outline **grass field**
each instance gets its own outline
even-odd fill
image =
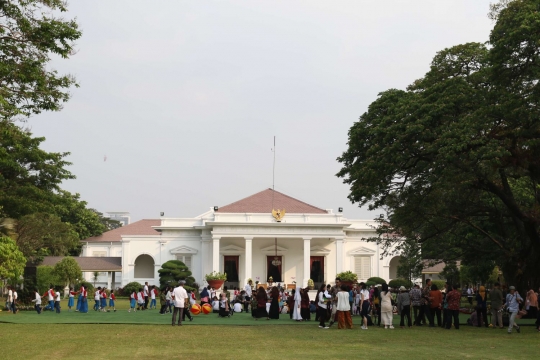
[[[62,313],[45,312],[39,315],[31,311],[22,311],[15,315],[4,312],[0,312],[0,334],[2,353],[13,359],[41,356],[57,359],[71,358],[86,359],[108,358],[112,359],[165,358],[207,359],[213,356],[220,359],[273,359],[287,357],[302,359],[376,358],[380,357],[406,359],[432,359],[436,357],[447,359],[522,359],[536,357],[540,350],[540,334],[531,326],[524,326],[521,333],[508,335],[505,330],[480,328],[462,326],[459,331],[424,327],[389,330],[372,326],[368,331],[360,330],[359,317],[353,317],[355,328],[351,330],[338,330],[336,326],[328,330],[319,329],[314,321],[299,323],[292,322],[286,315],[279,320],[254,320],[247,314],[236,314],[230,318],[219,319],[216,314],[195,316],[193,322],[186,322],[184,327],[170,327],[170,315],[160,315],[154,310],[127,314],[127,300],[119,300],[117,313],[99,313],[91,310],[87,315],[68,311],[64,303]],[[531,324],[532,320],[521,320],[523,324]]]

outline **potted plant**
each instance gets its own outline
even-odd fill
[[[314,281],[311,279],[309,279],[307,283],[307,285],[309,289],[309,290],[313,290],[314,288]]]
[[[212,273],[208,274],[205,275],[206,280],[211,287],[215,290],[216,290],[220,289],[223,284],[227,279],[227,274],[214,271]]]
[[[338,273],[335,278],[339,278],[342,284],[349,286],[351,286],[358,281],[358,275],[350,271],[343,271],[345,272]]]

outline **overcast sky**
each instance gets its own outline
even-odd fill
[[[69,60],[55,60],[52,66],[60,72],[74,74],[81,86],[72,90],[72,98],[61,112],[41,114],[30,119],[29,123],[35,135],[47,137],[43,146],[47,151],[70,152],[71,170],[78,178],[64,183],[64,189],[80,193],[82,198],[99,211],[130,211],[133,221],[145,218],[157,218],[162,210],[167,217],[193,217],[216,205],[222,206],[272,186],[273,135],[277,136],[275,189],[322,208],[344,208],[345,217],[371,219],[378,214],[352,204],[347,198],[349,188],[334,175],[341,169],[336,159],[346,148],[348,130],[380,92],[392,88],[402,89],[425,74],[435,53],[447,47],[467,42],[486,42],[493,24],[487,17],[490,0],[301,1],[70,1],[68,17],[76,17],[84,34],[77,44],[78,53]]]

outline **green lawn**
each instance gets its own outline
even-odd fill
[[[99,313],[91,310],[88,314],[64,311],[60,314],[45,312],[39,315],[31,311],[22,311],[15,315],[4,312],[0,312],[0,330],[3,354],[10,354],[10,358],[25,358],[42,355],[56,359],[72,358],[89,359],[104,357],[113,359],[164,358],[208,359],[210,355],[223,359],[273,359],[292,356],[302,359],[326,359],[374,357],[382,356],[403,359],[433,359],[434,355],[442,356],[446,359],[512,359],[535,358],[540,351],[540,334],[531,326],[524,326],[521,333],[508,335],[505,330],[478,328],[462,326],[459,331],[425,327],[389,330],[373,327],[366,331],[360,330],[358,317],[353,317],[355,328],[351,330],[338,330],[336,326],[328,330],[319,329],[314,321],[295,324],[284,315],[281,320],[254,320],[247,314],[236,314],[230,318],[220,319],[216,314],[196,316],[194,322],[188,322],[182,327],[170,327],[170,315],[159,315],[156,310],[126,313],[127,300],[119,300],[117,313]],[[520,323],[531,323],[530,319]]]

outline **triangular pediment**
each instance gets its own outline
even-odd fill
[[[170,250],[171,255],[172,254],[197,254],[198,252],[198,250],[190,247],[188,246],[183,245],[181,246]]]
[[[275,245],[271,245],[263,248],[262,247],[260,251],[266,254],[273,254],[276,252],[276,248]],[[278,255],[282,255],[288,251],[288,249],[281,246],[277,246],[277,253]]]
[[[376,252],[377,251],[363,246],[350,250],[347,254],[350,255],[374,255]]]
[[[225,246],[220,248],[220,252],[221,254],[230,255],[236,255],[243,254],[245,251],[245,249],[241,247],[234,245],[227,245]]]
[[[310,254],[315,255],[327,255],[332,251],[328,249],[320,246],[312,246],[310,250]]]

